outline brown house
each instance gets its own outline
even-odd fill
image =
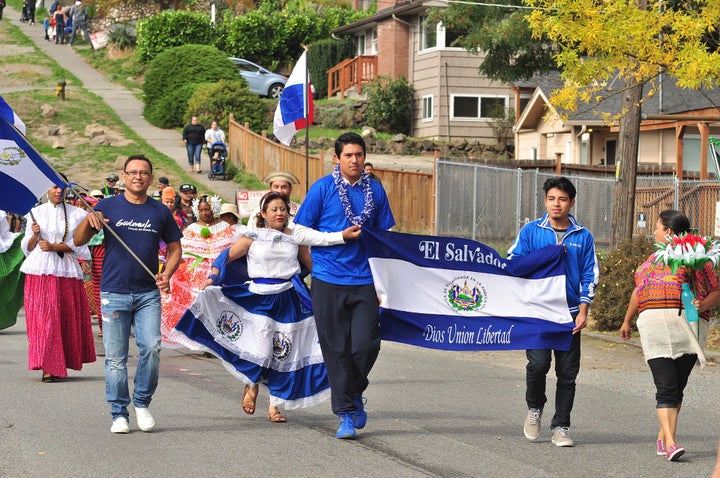
[[[447,7],[447,2],[432,0],[378,0],[376,14],[359,21],[340,27],[332,33],[337,36],[350,35],[355,41],[356,57],[337,66],[329,72],[329,93],[340,96],[362,93],[362,86],[378,75],[387,75],[393,78],[405,77],[415,90],[412,127],[412,136],[440,140],[465,139],[491,143],[495,141],[493,127],[499,112],[505,115],[515,103],[515,93],[510,85],[492,81],[480,76],[478,69],[484,57],[451,45],[456,35],[441,24],[426,23],[428,10],[433,7]],[[367,8],[368,1],[356,0],[354,8]]]

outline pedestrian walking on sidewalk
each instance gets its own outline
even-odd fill
[[[190,173],[194,172],[201,173],[201,159],[202,147],[205,142],[205,129],[198,121],[198,117],[194,115],[191,119],[191,123],[185,126],[182,135],[186,148]]]

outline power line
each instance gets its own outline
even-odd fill
[[[540,9],[544,10],[545,8],[534,7],[530,6],[520,5],[498,4],[494,3],[486,3],[469,1],[459,0],[440,0],[443,2],[449,4],[460,4],[482,6],[491,7],[495,7],[513,9],[519,9],[536,10]]]

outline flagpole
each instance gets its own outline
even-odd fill
[[[74,192],[76,196],[81,198],[81,200],[89,209],[92,214],[99,220],[104,223],[101,218],[84,199],[80,194],[79,190],[75,189],[76,184],[71,182],[65,181],[58,171],[48,162],[47,162],[32,144],[28,141],[26,141],[27,144],[37,156],[41,158],[45,163],[70,190]],[[141,260],[107,223],[103,228],[107,228],[114,237],[128,252],[155,280],[156,276]],[[28,139],[13,123],[5,122],[19,134]]]
[[[309,87],[310,83],[309,78],[308,53],[309,49],[309,45],[303,45],[306,53],[305,70],[305,82],[304,86],[305,96],[304,94],[305,102],[304,108],[305,112],[306,125],[305,132],[305,187],[306,185],[305,192],[307,196],[309,189],[309,131],[310,127],[309,108],[309,97],[312,93]]]

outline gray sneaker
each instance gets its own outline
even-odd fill
[[[525,437],[529,440],[534,441],[538,439],[540,435],[541,427],[542,410],[538,409],[530,408],[528,412],[527,416],[525,420],[523,429]]]
[[[555,427],[552,432],[552,437],[551,441],[553,445],[560,447],[573,447],[574,443],[569,434],[569,427]]]

